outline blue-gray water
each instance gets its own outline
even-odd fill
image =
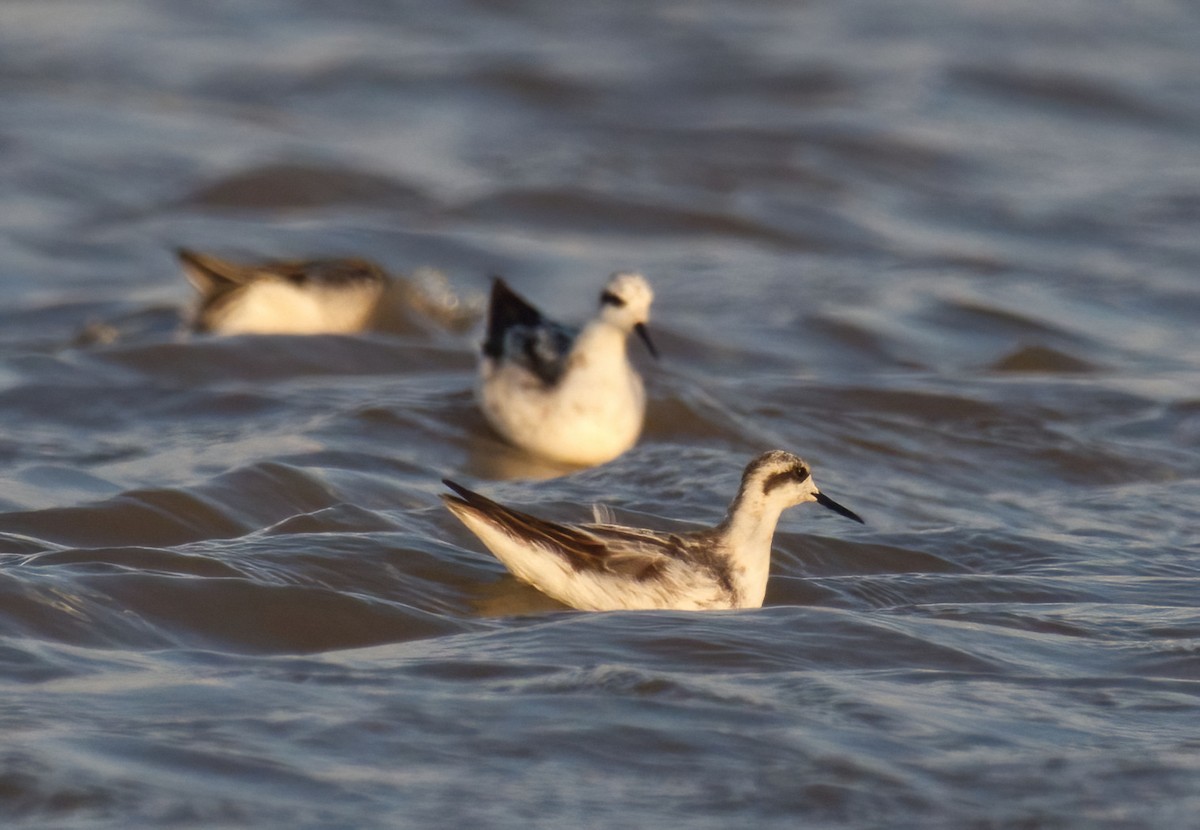
[[[4,827],[1195,828],[1200,808],[1200,70],[1198,6],[1180,2],[604,2],[245,2],[10,0],[0,7],[0,820]],[[639,354],[652,397],[643,443],[611,465],[551,480],[490,437],[470,402],[477,333],[418,326],[398,337],[185,339],[177,331],[190,292],[172,258],[178,244],[240,257],[364,254],[397,271],[433,265],[470,301],[499,273],[560,318],[585,317],[609,271],[636,267],[654,282],[658,365]],[[825,491],[868,519],[863,527],[809,506],[784,517],[765,609],[731,613],[571,613],[516,584],[435,499],[444,475],[556,518],[582,517],[596,500],[636,523],[719,519],[749,456],[774,445],[805,455]]]

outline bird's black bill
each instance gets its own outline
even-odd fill
[[[854,512],[844,507],[822,493],[818,492],[816,496],[817,503],[849,519],[865,524],[864,520]]]
[[[651,354],[656,360],[660,356],[651,339],[647,328],[644,323],[638,323],[634,325],[634,331],[644,343]]]

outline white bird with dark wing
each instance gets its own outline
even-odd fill
[[[446,479],[445,483],[457,495],[443,494],[444,503],[516,577],[562,603],[581,610],[658,609],[699,610],[761,607],[764,598],[770,566],[772,538],[781,513],[791,506],[813,501],[859,523],[861,517],[819,492],[805,461],[786,451],[774,450],[756,457],[744,470],[739,491],[722,522],[712,529],[679,533],[667,533],[606,523],[570,524],[550,522],[504,506]]]
[[[658,356],[646,330],[653,293],[644,277],[633,272],[613,274],[601,294],[598,315],[578,331],[545,318],[538,310],[510,289],[503,279],[494,279],[480,370],[478,397],[484,416],[499,435],[512,444],[542,458],[567,464],[594,465],[609,461],[632,447],[640,434],[645,414],[645,393],[642,379],[629,362],[626,345],[630,331],[639,335],[653,355]]]

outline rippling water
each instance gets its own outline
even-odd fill
[[[0,6],[0,808],[6,827],[1188,827],[1200,810],[1200,339],[1200,69],[1197,7],[1182,3],[840,3],[254,2],[13,0]],[[418,325],[397,336],[189,339],[178,334],[189,291],[171,255],[177,245],[248,257],[366,255],[397,271],[437,267],[471,304],[497,272],[560,317],[584,317],[608,272],[636,267],[653,280],[660,364],[642,361],[652,396],[644,442],[611,465],[572,474],[532,463],[491,438],[470,400],[477,335]],[[556,518],[578,518],[597,500],[638,524],[719,519],[748,457],[769,446],[803,453],[826,491],[868,519],[865,528],[801,507],[782,522],[765,609],[733,613],[572,613],[516,583],[436,501],[445,474]]]

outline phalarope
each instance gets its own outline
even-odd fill
[[[493,281],[486,338],[482,348],[478,397],[484,415],[495,430],[510,443],[543,458],[568,464],[591,465],[607,462],[631,448],[641,432],[645,408],[645,393],[642,379],[629,362],[626,349],[627,334],[634,331],[656,358],[657,353],[646,329],[653,293],[644,276],[634,273],[617,273],[612,276],[601,293],[598,315],[578,331],[547,319],[498,277]]]
[[[177,251],[187,276],[200,294],[190,324],[197,333],[234,334],[352,334],[368,330],[395,333],[408,333],[432,326],[461,333],[474,325],[479,316],[480,304],[474,298],[463,300],[439,270],[421,267],[406,275],[392,275],[373,262],[359,258],[266,261],[248,266],[184,249]]]
[[[812,500],[852,520],[864,522],[859,516],[821,493],[813,481],[807,463],[789,452],[774,449],[757,457],[746,466],[739,490],[723,521],[714,528],[684,533],[666,533],[605,523],[557,524],[503,506],[447,479],[443,482],[458,495],[442,494],[443,502],[515,576],[557,600],[581,610],[656,609],[698,610],[760,607],[765,596],[774,530],[783,509]]]
[[[189,280],[200,294],[192,319],[193,331],[222,334],[286,334],[355,333],[367,328],[392,279],[375,263],[358,258],[297,261],[268,261],[252,265],[243,265],[186,249],[179,249],[178,255]]]

